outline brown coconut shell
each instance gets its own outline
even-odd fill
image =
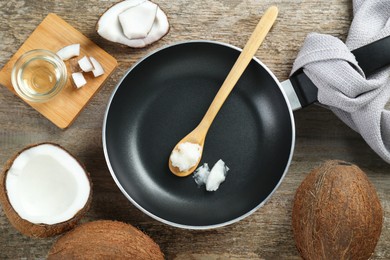
[[[55,235],[60,234],[71,229],[76,226],[78,222],[85,214],[88,210],[90,206],[92,199],[92,182],[89,174],[86,169],[84,165],[73,156],[65,149],[61,146],[55,143],[45,142],[46,143],[41,143],[30,145],[18,152],[6,162],[2,172],[0,174],[0,202],[2,206],[3,210],[9,221],[15,228],[23,234],[27,236],[39,238],[50,237]],[[6,180],[8,172],[12,165],[15,159],[24,151],[29,149],[44,144],[49,144],[57,146],[65,151],[74,158],[81,166],[84,170],[88,178],[91,188],[88,200],[84,208],[79,211],[73,218],[67,221],[51,225],[43,224],[35,224],[21,218],[11,205],[7,194],[6,185]]]
[[[305,259],[368,259],[373,253],[380,236],[383,222],[383,210],[374,186],[370,182],[365,174],[358,166],[342,161],[328,161],[311,172],[304,180],[297,190],[295,195],[292,213],[292,224],[295,242],[301,256]]]
[[[154,259],[164,259],[164,256],[159,247],[150,237],[131,225],[122,222],[106,220],[100,220],[82,224],[71,231],[60,237],[50,250],[48,254],[48,260],[59,259],[131,259],[135,260]]]

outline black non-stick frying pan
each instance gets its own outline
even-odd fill
[[[128,71],[116,88],[111,98],[106,112],[103,129],[103,144],[107,163],[113,178],[120,189],[133,204],[150,216],[160,221],[174,226],[193,229],[204,229],[222,226],[235,222],[249,215],[262,205],[276,189],[286,173],[292,157],[295,140],[294,120],[290,103],[281,85],[271,71],[258,60],[253,59],[233,90],[217,116],[207,135],[201,164],[207,162],[211,166],[220,159],[224,160],[230,169],[226,180],[216,192],[207,192],[204,187],[198,187],[191,176],[183,178],[178,177],[169,172],[168,159],[174,145],[199,123],[226,76],[240,53],[240,49],[226,44],[206,41],[192,41],[168,46],[153,53],[140,61]],[[313,92],[311,81],[300,74],[291,79],[293,87],[303,85]],[[301,100],[303,96],[298,93],[295,97]]]

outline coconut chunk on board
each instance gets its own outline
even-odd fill
[[[56,53],[61,59],[65,61],[73,57],[79,56],[80,52],[80,44],[73,44],[66,46],[62,48]]]
[[[90,72],[94,70],[94,67],[90,60],[87,56],[84,56],[83,58],[78,61],[78,63],[81,69],[85,72]]]
[[[82,72],[74,72],[76,73],[72,73],[72,75],[71,75],[74,86],[79,89],[80,88],[85,85],[86,85],[87,82]]]
[[[74,227],[77,223],[85,214],[89,208],[92,197],[92,185],[88,173],[80,162],[67,151],[59,145],[52,143],[40,143],[40,144],[28,146],[18,153],[7,162],[2,173],[0,175],[0,200],[3,209],[11,224],[22,233],[28,236],[35,237],[47,237],[56,235],[64,232]]]
[[[95,77],[96,77],[100,76],[104,74],[104,70],[102,66],[95,58],[90,56],[89,58],[94,68],[92,71],[92,72],[94,76]]]
[[[119,20],[123,30],[125,36],[130,39],[137,39],[144,38],[147,36],[151,29],[155,19],[158,6],[150,1],[146,1],[138,5],[130,8],[123,12],[119,14]]]

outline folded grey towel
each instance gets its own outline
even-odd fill
[[[390,35],[390,0],[353,0],[353,7],[354,16],[345,44],[333,36],[314,33],[308,35],[293,65],[292,74],[301,68],[318,88],[318,101],[322,104],[327,106],[344,122],[354,130],[360,133],[373,150],[387,162],[390,163],[390,111],[386,110],[385,106],[390,97],[390,67],[386,67],[370,77],[366,78],[354,56],[350,51]]]

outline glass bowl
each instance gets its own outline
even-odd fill
[[[33,102],[45,102],[56,96],[65,86],[67,79],[67,69],[65,64],[59,56],[49,50],[35,49],[22,54],[15,63],[12,70],[11,77],[13,87],[18,95],[24,99]]]

